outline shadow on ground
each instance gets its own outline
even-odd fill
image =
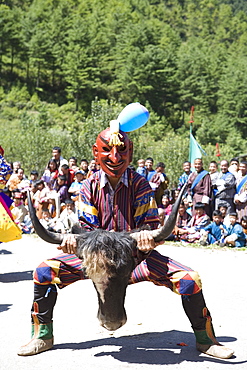
[[[11,283],[20,281],[31,280],[33,279],[33,271],[24,271],[20,272],[13,272],[0,274],[0,282],[5,283]]]
[[[199,356],[200,354],[195,347],[195,341],[194,334],[191,333],[173,330],[168,332],[152,332],[136,335],[106,338],[78,343],[72,343],[58,344],[54,346],[54,350],[59,349],[66,349],[81,350],[107,346],[107,351],[104,351],[101,347],[101,351],[95,354],[96,357],[112,356],[114,358],[122,362],[131,363],[160,365],[169,364],[178,364],[184,361],[197,362],[202,362],[207,361],[213,363],[233,364],[233,360],[223,360],[204,355]],[[223,344],[226,342],[231,342],[237,339],[233,337],[221,337],[217,339]],[[109,352],[109,346],[118,347]],[[181,342],[187,345],[181,345]],[[236,358],[234,355],[232,359]]]

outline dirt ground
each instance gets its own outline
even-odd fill
[[[30,311],[32,299],[32,270],[43,260],[58,254],[55,246],[41,241],[38,237],[24,235],[22,240],[0,244],[0,335],[1,339],[0,354],[0,369],[37,370],[45,369],[68,370],[77,368],[86,370],[159,369],[176,369],[191,370],[194,366],[198,369],[230,369],[234,364],[234,370],[247,369],[247,300],[246,285],[247,251],[229,250],[215,250],[176,246],[166,243],[158,248],[161,253],[169,256],[199,271],[203,282],[203,290],[207,305],[211,312],[217,337],[220,342],[235,350],[235,356],[229,360],[216,359],[199,353],[195,348],[195,340],[188,320],[183,311],[180,297],[163,287],[156,287],[152,283],[144,282],[128,287],[125,306],[127,311],[128,321],[123,327],[114,332],[109,332],[99,326],[96,316],[97,312],[97,298],[91,281],[80,281],[60,291],[54,313],[54,322],[55,344],[53,349],[35,356],[21,357],[16,355],[18,348],[30,340]],[[181,343],[187,344],[181,347]]]

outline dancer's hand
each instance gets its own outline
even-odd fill
[[[71,254],[75,254],[76,252],[76,239],[74,235],[72,234],[65,234],[63,238],[63,241],[61,245],[57,247],[58,250],[62,250],[65,253]]]

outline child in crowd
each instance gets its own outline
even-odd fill
[[[246,242],[247,245],[247,216],[243,216],[241,219],[241,222],[240,223],[243,229],[244,234],[245,232]]]
[[[228,209],[227,205],[223,204],[225,203],[220,203],[218,209],[221,212],[223,220],[223,224],[227,227],[230,225],[229,214],[227,214],[227,209]]]
[[[27,234],[31,233],[32,229],[33,229],[30,217],[29,216],[28,211],[23,202],[23,195],[22,193],[18,191],[14,191],[13,193],[13,197],[14,203],[11,212],[14,218],[15,223],[17,224],[22,231],[22,232]]]
[[[75,211],[75,205],[73,201],[69,199],[66,200],[65,201],[65,206],[64,210],[61,213],[59,219],[57,220],[57,224],[56,228],[60,230],[61,230],[62,233],[68,233],[72,231],[72,226],[79,222],[77,214]]]
[[[164,226],[165,220],[165,210],[162,208],[158,208],[158,213],[160,224],[160,226]]]
[[[204,228],[201,231],[201,233],[200,244],[206,246],[204,245],[213,244],[218,244],[223,243],[224,236],[226,233],[226,227],[223,223],[223,218],[221,213],[218,209],[213,212],[212,218],[213,216],[213,222],[212,222]]]
[[[162,197],[161,201],[161,205],[160,208],[163,208],[165,212],[165,218],[169,218],[167,217],[171,214],[172,208],[172,204],[170,203],[170,199],[168,194],[164,194]]]
[[[183,201],[180,204],[178,211],[177,219],[176,224],[177,227],[180,228],[187,227],[190,220],[191,220],[191,216],[187,211],[186,207]]]
[[[51,217],[49,209],[44,208],[42,211],[42,216],[40,220],[40,222],[44,228],[50,231],[55,232],[57,231],[56,224],[55,220]]]
[[[188,224],[188,226],[181,228],[177,228],[177,233],[180,237],[180,239],[189,242],[194,242],[200,239],[201,235],[200,234],[201,229],[205,228],[210,222],[210,218],[209,217],[205,212],[205,206],[203,203],[199,202],[195,204],[195,216],[193,216]]]
[[[237,222],[237,213],[229,213],[230,225],[226,230],[227,232],[227,236],[225,237],[224,244],[228,246],[240,248],[245,246],[246,240],[246,235],[243,230],[242,226]]]
[[[145,160],[143,159],[139,159],[137,162],[138,166],[136,170],[136,172],[140,174],[142,176],[146,178],[147,172],[146,168],[145,167]]]
[[[68,190],[71,196],[71,198],[74,202],[78,201],[78,197],[80,192],[81,186],[82,188],[82,183],[84,180],[84,175],[82,171],[80,170],[78,170],[75,174],[75,181],[73,181]]]

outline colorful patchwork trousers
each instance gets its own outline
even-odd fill
[[[129,283],[132,284],[144,281],[148,281],[152,282],[156,285],[165,286],[182,297],[182,304],[194,331],[206,330],[206,323],[211,321],[210,314],[206,307],[201,288],[201,282],[198,273],[168,257],[162,255],[154,250],[148,256],[148,257],[136,266],[131,275]],[[53,309],[56,303],[57,291],[56,286],[63,288],[72,283],[78,280],[87,279],[81,265],[81,260],[72,254],[60,254],[57,257],[47,260],[40,264],[34,272],[34,301],[32,309],[33,332],[38,324],[42,332],[42,327],[47,328],[49,333],[44,328],[43,339],[52,335],[48,326],[52,323],[53,313]]]

